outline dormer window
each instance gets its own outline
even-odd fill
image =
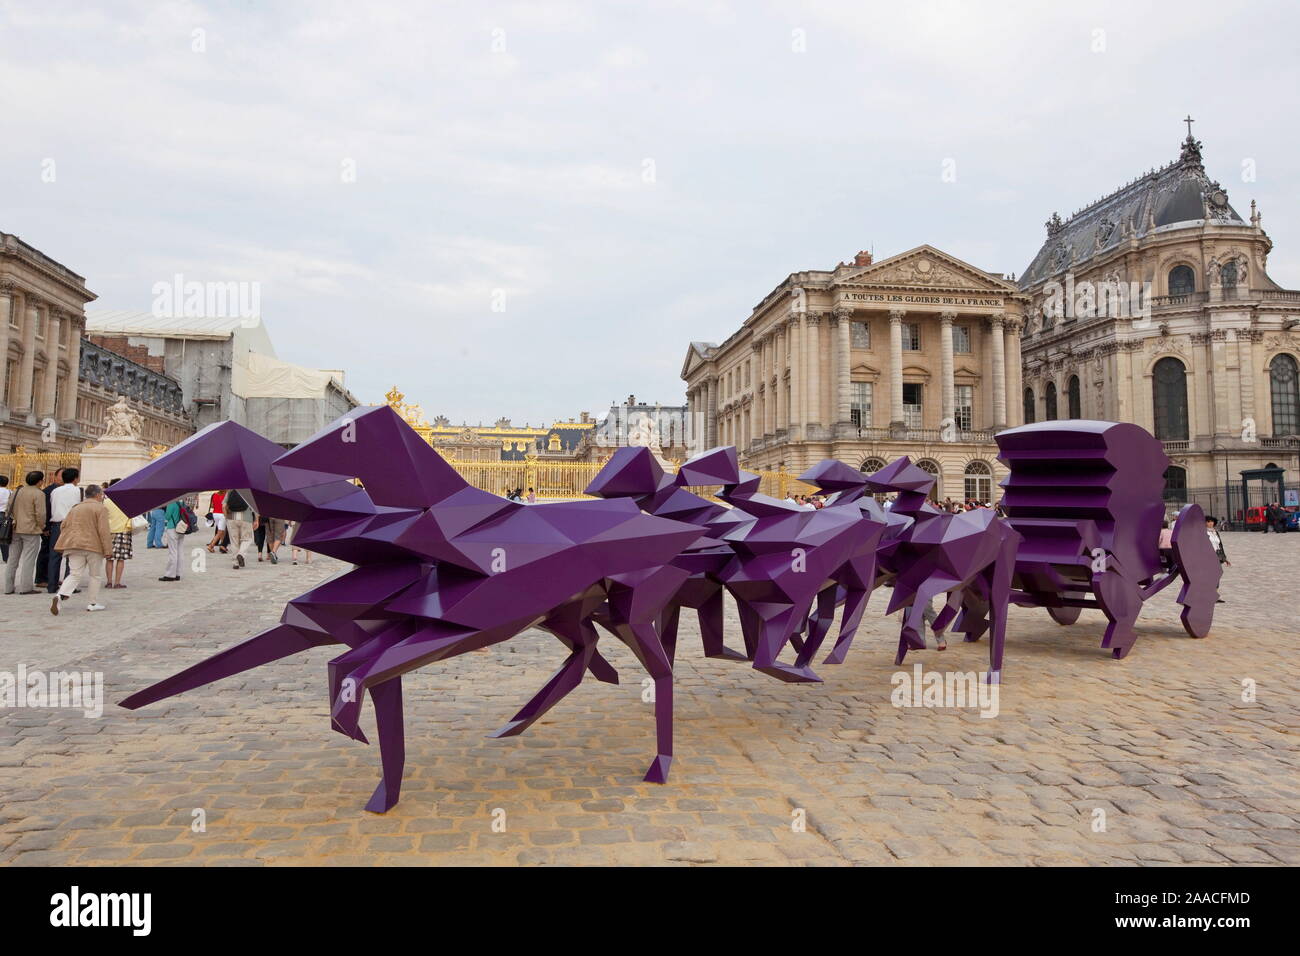
[[[1176,266],[1170,271],[1168,279],[1169,295],[1189,295],[1195,292],[1195,275],[1191,267],[1185,264]]]

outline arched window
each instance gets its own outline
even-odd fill
[[[1230,261],[1223,265],[1220,272],[1221,284],[1224,290],[1232,290],[1236,288],[1238,283],[1238,266],[1236,261]]]
[[[985,462],[976,460],[971,462],[966,466],[964,474],[964,499],[992,503],[992,472],[990,466]]]
[[[1057,398],[1057,391],[1055,383],[1048,382],[1045,391],[1045,420],[1051,421],[1058,419]]]
[[[935,482],[930,492],[929,497],[931,501],[935,501],[939,500],[941,482],[940,475],[940,470],[938,464],[932,460],[928,459],[922,459],[915,462],[916,466],[921,470],[935,477]]]
[[[868,474],[872,474],[884,468],[886,464],[883,458],[875,457],[869,457],[863,461],[860,467],[860,472]]]
[[[1036,413],[1034,392],[1032,388],[1025,388],[1023,396],[1023,417],[1026,424],[1035,422],[1035,417]]]
[[[1270,378],[1272,401],[1272,434],[1276,437],[1283,437],[1300,433],[1300,378],[1297,361],[1293,356],[1283,353],[1275,356],[1270,363]]]
[[[1163,497],[1165,501],[1182,502],[1187,501],[1186,470],[1180,466],[1170,465],[1164,472],[1165,483]]]
[[[1081,403],[1080,382],[1078,376],[1071,376],[1068,381],[1067,386],[1067,394],[1068,416],[1071,419],[1077,419],[1082,418],[1081,407]]]
[[[1169,295],[1186,295],[1195,292],[1195,274],[1190,266],[1183,264],[1175,267],[1171,270],[1168,277]]]
[[[1153,370],[1154,437],[1163,440],[1189,440],[1188,411],[1185,365],[1177,359],[1167,356],[1156,363]]]

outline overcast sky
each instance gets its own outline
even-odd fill
[[[86,277],[98,299],[90,309],[150,309],[153,283],[172,279],[260,282],[261,312],[282,359],[344,370],[362,402],[377,402],[395,382],[431,416],[487,423],[502,415],[534,422],[601,410],[630,393],[667,404],[683,401],[679,372],[691,339],[722,340],[790,271],[830,267],[867,248],[879,259],[927,242],[988,270],[1020,273],[1037,250],[1052,210],[1065,215],[1176,156],[1190,110],[1208,169],[1244,216],[1256,198],[1275,246],[1269,274],[1285,287],[1300,288],[1295,47],[1300,15],[1286,3],[1042,3],[802,2],[256,3],[0,3],[0,82],[6,106],[0,132],[0,225]]]

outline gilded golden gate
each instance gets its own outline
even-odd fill
[[[14,453],[0,455],[0,475],[8,476],[11,489],[15,488],[24,481],[26,474],[34,470],[42,471],[47,475],[55,470],[70,467],[81,467],[81,454],[72,452],[29,452],[19,445]]]
[[[539,499],[576,499],[590,497],[583,492],[606,462],[548,461],[531,454],[522,460],[504,461],[460,461],[444,454],[444,458],[473,486],[503,496],[513,489],[520,489],[526,495],[532,488]],[[789,494],[812,494],[817,491],[814,487],[798,480],[783,470],[760,472],[760,492],[782,499]],[[711,498],[721,486],[691,488],[697,493]],[[681,462],[666,462],[675,474]]]

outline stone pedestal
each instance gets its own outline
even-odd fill
[[[81,454],[81,487],[86,487],[91,484],[105,485],[112,478],[125,478],[152,460],[150,445],[141,439],[128,437],[106,437],[86,447]]]

